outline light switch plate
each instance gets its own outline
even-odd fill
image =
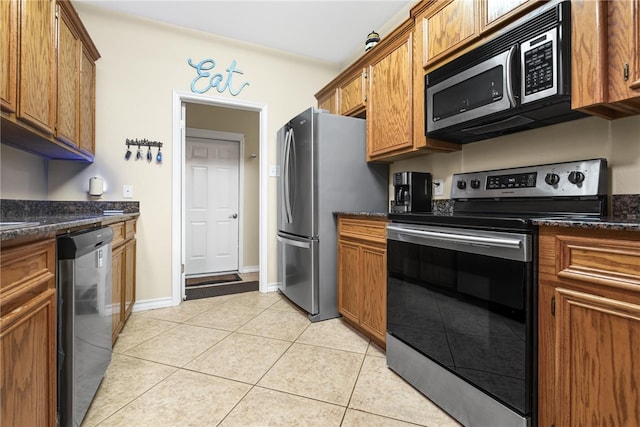
[[[434,179],[433,182],[433,195],[436,196],[440,196],[444,195],[444,183],[443,179]]]
[[[123,188],[123,198],[133,198],[133,186],[131,185],[124,185]]]

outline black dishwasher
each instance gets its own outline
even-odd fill
[[[111,360],[112,346],[112,282],[111,265],[113,232],[110,226],[80,231],[59,236],[57,242],[58,273],[57,278],[58,302],[58,403],[59,425],[63,427],[80,425],[99,386]]]

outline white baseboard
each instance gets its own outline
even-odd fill
[[[240,273],[250,273],[259,272],[259,266],[244,266],[243,268],[242,266],[239,270]]]
[[[164,298],[160,298],[140,301],[136,301],[132,310],[134,312],[144,311],[154,309],[170,307],[174,306],[173,302],[171,297]]]
[[[266,293],[267,292],[274,292],[278,291],[278,288],[280,284],[279,282],[275,282],[267,285]]]

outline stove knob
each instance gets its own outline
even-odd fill
[[[573,184],[577,185],[583,182],[585,178],[584,174],[582,172],[578,171],[571,171],[568,177],[569,182]]]
[[[472,179],[470,182],[470,184],[471,188],[476,189],[480,188],[480,180],[476,179]]]
[[[560,179],[558,174],[554,173],[547,173],[545,177],[545,182],[549,185],[555,185],[558,183]]]
[[[458,180],[457,183],[457,188],[461,190],[464,190],[466,187],[466,181],[462,180]]]

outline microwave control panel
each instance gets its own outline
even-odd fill
[[[524,104],[553,95],[558,93],[558,66],[557,41],[558,28],[552,28],[544,33],[536,36],[526,41],[521,44],[521,71],[522,75],[521,84],[522,103]]]

